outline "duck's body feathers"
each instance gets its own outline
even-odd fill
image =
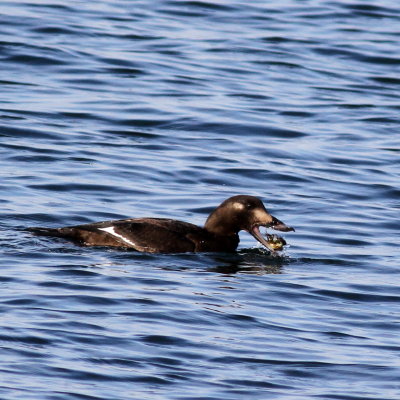
[[[202,252],[234,251],[239,243],[238,235],[219,237],[194,224],[176,220],[163,218],[139,218],[135,219],[126,219],[88,224],[59,228],[29,228],[30,231],[38,235],[58,237],[63,238],[84,246],[104,246],[129,248],[140,252],[161,253]]]

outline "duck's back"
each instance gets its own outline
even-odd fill
[[[135,219],[130,219],[110,221],[59,228],[33,228],[30,230],[39,235],[61,237],[86,246],[107,246],[131,248],[141,252],[160,253],[170,253],[191,252],[198,251],[202,244],[214,241],[206,230],[198,226],[186,222],[162,218],[139,218]]]

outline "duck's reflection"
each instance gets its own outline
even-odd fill
[[[251,249],[243,249],[236,253],[212,255],[210,253],[208,256],[209,261],[213,261],[216,265],[210,266],[206,270],[223,274],[231,274],[242,273],[262,275],[265,274],[281,274],[283,270],[284,265],[288,264],[289,260],[288,257],[280,254],[272,254],[260,249]]]
[[[290,262],[290,258],[279,252],[271,253],[261,248],[252,248],[248,249],[242,249],[234,253],[188,253],[171,255],[169,254],[153,254],[128,251],[107,251],[107,262],[103,264],[99,263],[93,264],[92,266],[100,266],[114,264],[121,266],[126,266],[138,263],[142,266],[155,267],[163,270],[176,271],[196,271],[213,272],[223,274],[234,274],[238,273],[263,275],[266,274],[279,274],[283,273],[283,267]],[[114,260],[110,263],[109,257],[112,253]]]

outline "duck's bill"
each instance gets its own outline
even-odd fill
[[[273,228],[272,229],[284,232],[294,231],[296,230],[292,227],[287,226],[286,224],[274,217],[273,218],[272,216],[273,220],[269,227]]]

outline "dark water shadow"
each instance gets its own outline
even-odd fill
[[[281,254],[272,254],[259,248],[252,248],[248,249],[242,249],[235,253],[206,255],[214,265],[207,267],[207,271],[225,274],[234,274],[238,273],[255,274],[281,274],[284,266],[289,263],[289,257]]]
[[[135,260],[139,258],[153,267],[168,271],[195,271],[208,273],[211,272],[222,274],[235,274],[240,273],[264,275],[265,274],[281,274],[284,266],[290,262],[290,257],[283,255],[272,255],[267,251],[260,249],[243,249],[234,253],[191,253],[167,255],[165,254],[152,255],[140,253],[135,253]],[[126,256],[123,257],[126,262]]]

